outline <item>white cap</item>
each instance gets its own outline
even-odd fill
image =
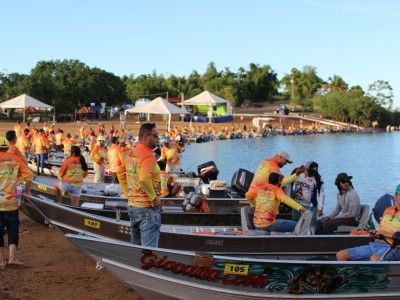
[[[285,151],[282,150],[280,151],[275,155],[277,156],[281,156],[285,158],[289,164],[293,163],[293,161],[290,157],[288,153]]]

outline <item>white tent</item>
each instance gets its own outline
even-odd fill
[[[182,105],[206,105],[215,106],[219,104],[224,104],[228,103],[228,101],[213,94],[207,91],[204,91],[196,96],[182,102]]]
[[[26,108],[30,106],[39,109],[54,109],[54,107],[40,101],[28,95],[24,94],[9,100],[2,103],[0,103],[0,108]],[[23,118],[23,122],[25,122],[25,113],[24,111]],[[53,121],[55,121],[55,110],[53,116]]]
[[[148,115],[148,122],[150,119],[150,114],[167,114],[169,115],[168,124],[168,130],[170,130],[171,116],[173,114],[189,114],[185,109],[181,108],[178,107],[170,103],[165,99],[161,97],[159,97],[146,104],[144,104],[138,107],[135,107],[125,110],[125,114],[128,113],[147,113]]]

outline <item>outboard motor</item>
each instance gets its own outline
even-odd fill
[[[197,167],[199,176],[204,183],[207,184],[212,180],[217,180],[217,177],[219,173],[219,171],[213,161],[210,161],[200,165]]]
[[[244,195],[248,190],[250,186],[254,176],[254,173],[244,169],[238,169],[234,174],[232,178],[231,187],[239,194]]]

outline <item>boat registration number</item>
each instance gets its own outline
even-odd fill
[[[95,220],[86,219],[85,217],[84,221],[84,225],[90,227],[98,229],[100,229],[100,222],[94,221]]]
[[[43,185],[38,184],[37,187],[39,189],[45,191],[47,191],[47,187]]]
[[[249,265],[233,264],[226,264],[224,269],[224,273],[227,274],[248,275],[249,267]]]

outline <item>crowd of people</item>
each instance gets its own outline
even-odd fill
[[[87,131],[83,125],[76,136],[68,132],[65,136],[62,129],[45,123],[43,128],[35,128],[27,122],[25,128],[18,121],[13,130],[8,132],[5,137],[0,137],[0,167],[1,187],[4,192],[0,198],[0,267],[23,264],[15,256],[18,245],[19,225],[17,191],[17,186],[25,181],[25,193],[29,194],[33,173],[28,167],[28,154],[33,150],[37,159],[37,174],[43,174],[43,162],[50,149],[63,151],[64,159],[58,175],[60,180],[54,184],[56,200],[61,203],[61,192],[69,193],[72,205],[78,206],[83,180],[88,174],[88,166],[79,146],[88,141],[88,147],[94,166],[94,182],[104,182],[104,164],[108,163],[113,175],[113,182],[120,184],[124,195],[128,200],[128,212],[131,222],[131,243],[156,247],[159,239],[161,222],[160,212],[161,198],[171,194],[172,179],[168,172],[180,171],[180,161],[179,154],[186,149],[174,141],[177,136],[182,135],[186,136],[192,133],[185,124],[181,130],[175,125],[171,131],[165,131],[159,161],[153,154],[159,143],[160,135],[155,123],[145,123],[140,126],[137,142],[129,130],[121,129],[120,133],[113,125],[108,132],[100,122],[96,132],[90,127]],[[325,199],[323,178],[318,171],[318,163],[312,160],[294,169],[290,176],[284,177],[280,169],[293,161],[288,152],[281,150],[276,155],[262,161],[255,172],[253,180],[245,196],[251,206],[255,206],[254,223],[257,230],[269,232],[293,232],[297,222],[303,213],[312,213],[311,226],[315,227],[315,235],[334,234],[340,225],[357,226],[361,215],[361,206],[360,199],[351,182],[352,177],[343,172],[338,174],[335,181],[338,190],[336,207],[328,216],[324,217],[324,207]],[[389,246],[380,238],[370,245],[341,251],[337,255],[337,260],[357,260],[363,258],[378,260]],[[400,219],[398,211],[400,207],[400,184],[395,193],[396,205],[387,209],[384,213],[378,229],[370,233],[382,236],[390,241],[393,233],[400,229]],[[292,220],[286,220],[277,218],[281,203],[292,207]],[[4,229],[8,234],[8,261],[4,249]],[[400,259],[397,247],[385,260]],[[216,132],[216,127],[209,125],[204,126],[195,130]],[[229,132],[228,125],[222,125],[223,132]],[[282,186],[290,186],[289,192],[283,190]]]

